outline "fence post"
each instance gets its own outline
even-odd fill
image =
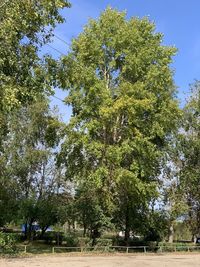
[[[189,252],[190,252],[189,247],[187,247],[188,251]]]
[[[52,247],[52,252],[54,255],[55,249],[54,251],[54,247]]]
[[[174,250],[176,253],[176,246],[175,244]]]
[[[144,245],[144,253],[146,253],[146,247]]]
[[[24,253],[27,253],[27,246],[25,244],[24,249]]]
[[[127,254],[129,252],[129,248],[127,246],[126,251]]]

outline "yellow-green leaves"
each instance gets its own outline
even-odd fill
[[[63,19],[59,13],[59,8],[69,7],[68,1],[64,0],[42,0],[36,1],[16,0],[2,5],[2,9],[0,11],[0,77],[1,81],[0,85],[0,89],[2,93],[2,97],[0,103],[0,109],[7,111],[11,110],[14,107],[29,103],[35,99],[36,95],[42,95],[48,87],[49,91],[49,83],[48,76],[44,68],[44,64],[38,55],[38,49],[49,40],[52,30],[56,24],[62,22]]]
[[[139,209],[146,209],[151,199],[157,197],[157,183],[160,173],[160,167],[164,149],[176,125],[176,120],[179,113],[177,103],[174,97],[175,93],[175,87],[173,81],[172,72],[169,65],[175,52],[174,48],[162,46],[162,34],[155,32],[155,26],[146,18],[142,19],[136,18],[126,19],[126,15],[108,7],[97,20],[91,20],[80,35],[74,40],[70,54],[63,58],[59,75],[61,79],[60,84],[63,89],[69,90],[69,96],[66,102],[73,107],[73,117],[68,126],[62,152],[63,160],[67,169],[67,177],[70,177],[79,184],[81,180],[89,185],[92,180],[98,189],[107,190],[107,197],[118,202],[121,209],[127,210],[129,218],[129,231]],[[126,216],[122,211],[124,220]]]

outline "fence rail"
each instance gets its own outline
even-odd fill
[[[138,253],[136,252],[145,253],[151,252],[156,253],[176,252],[190,252],[199,251],[200,253],[200,246],[182,246],[178,245],[180,246],[153,246],[155,247],[149,246],[107,246],[87,247],[52,247],[52,253],[55,253],[59,251],[64,250],[67,252],[111,252]]]
[[[56,246],[42,247],[39,252],[38,249],[35,253],[40,253],[44,252],[49,253],[53,253],[67,252],[65,253],[74,252],[85,253],[92,252],[113,253],[113,252],[124,253],[158,253],[179,252],[200,252],[200,246],[191,246],[179,245],[175,245],[169,246],[162,245],[158,246],[105,246],[83,247],[78,247]],[[21,252],[26,253],[34,253],[32,251],[37,248],[36,247],[29,245],[19,245],[21,246],[16,246],[21,249],[20,250]]]

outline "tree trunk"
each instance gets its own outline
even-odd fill
[[[129,208],[127,204],[126,212],[125,225],[125,239],[127,246],[128,244],[128,243],[130,236],[130,229],[129,214]]]
[[[46,231],[48,227],[49,226],[46,226],[41,228],[41,233],[40,238],[42,239],[43,238]]]
[[[86,235],[86,231],[87,229],[86,224],[83,224],[84,229],[83,232],[83,237],[87,236]]]
[[[195,246],[197,241],[197,236],[198,235],[194,234],[192,236],[192,241],[194,244]]]
[[[172,221],[169,229],[169,238],[168,242],[171,243],[173,243],[174,239],[174,226]]]
[[[26,241],[28,238],[28,224],[27,221],[24,225],[24,237]]]

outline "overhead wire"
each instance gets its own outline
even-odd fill
[[[52,49],[58,53],[63,56],[65,56],[65,54],[58,49],[48,43],[46,45],[50,47]],[[65,100],[60,98],[55,95],[52,95],[50,96],[62,102],[63,104],[65,101]],[[55,37],[64,43],[68,45],[70,45],[68,43],[63,40],[63,39],[58,36],[54,34]]]
[[[50,47],[51,49],[55,50],[55,51],[63,56],[65,56],[65,54],[56,48],[51,45],[47,43],[46,45]]]
[[[65,56],[65,54],[58,49],[54,47],[48,43],[46,45],[48,46],[55,51],[63,56]],[[70,46],[70,44],[57,35],[55,33],[54,35],[55,37],[62,42],[69,46]],[[6,0],[1,6],[0,4],[0,9],[10,2],[10,0]],[[54,95],[50,95],[60,101],[65,102],[64,100]]]
[[[58,100],[62,101],[64,103],[66,101],[54,95],[51,95],[51,97],[53,97]]]
[[[54,38],[55,37],[62,42],[68,45],[69,47],[70,45],[71,44],[60,37],[56,34],[53,34]]]

